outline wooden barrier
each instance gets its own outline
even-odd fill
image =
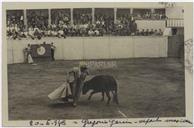
[[[81,60],[86,59],[84,60],[91,59],[117,59],[126,58],[149,57],[167,57],[167,49],[168,45],[167,44],[168,40],[167,37],[159,36],[118,36],[114,37],[110,36],[111,37],[69,37],[65,39],[63,38],[51,38],[53,37],[44,38],[40,40],[35,40],[27,39],[17,40],[7,39],[8,64],[18,63],[22,63],[24,60],[23,49],[28,46],[27,45],[28,43],[33,44],[40,44],[44,42],[49,43],[54,42],[55,47],[56,45],[55,58],[57,60]]]

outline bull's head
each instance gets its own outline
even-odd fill
[[[89,84],[87,80],[85,83],[84,81],[84,85],[82,89],[82,94],[85,95],[89,90],[88,85],[89,87]]]

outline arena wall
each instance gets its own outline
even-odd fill
[[[7,39],[8,62],[8,64],[18,63],[22,63],[24,60],[23,50],[27,45],[28,43],[33,44],[40,44],[44,42],[49,43],[54,42],[55,47],[56,45],[56,49],[55,56],[56,60],[68,60],[91,59],[114,59],[125,58],[148,57],[167,57],[167,44],[168,40],[167,37],[159,36],[134,36],[118,37],[120,36],[115,37],[109,36],[111,37],[69,37],[65,39],[61,38],[44,38],[40,40],[33,40],[29,39],[15,40]]]

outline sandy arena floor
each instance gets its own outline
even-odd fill
[[[110,74],[114,76],[117,81],[119,88],[119,100],[120,104],[119,107],[112,103],[107,107],[106,102],[101,102],[101,93],[97,94],[92,97],[91,101],[87,101],[88,94],[80,97],[79,105],[75,108],[68,104],[58,103],[50,101],[47,96],[51,92],[63,83],[66,71],[74,66],[78,65],[79,61],[66,61],[44,62],[39,62],[36,66],[27,64],[16,64],[8,65],[8,77],[9,109],[9,120],[28,120],[32,119],[36,120],[49,119],[69,119],[92,118],[119,118],[124,116],[119,112],[121,112],[129,118],[152,117],[157,116],[164,117],[185,116],[185,98],[184,75],[184,69],[182,64],[179,59],[162,58],[156,59],[140,59],[116,60],[110,60],[115,62],[118,68],[107,68],[99,70],[91,70],[88,79],[97,74]]]

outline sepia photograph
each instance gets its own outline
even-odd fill
[[[3,112],[5,126],[96,126],[100,125],[107,126],[134,126],[138,125],[149,126],[160,126],[156,124],[167,126],[192,126],[193,116],[193,96],[192,82],[193,71],[193,3],[169,2],[141,2],[95,3],[39,2],[16,2],[4,2],[2,11],[3,29]],[[67,123],[68,120],[74,121],[72,125]],[[23,124],[17,123],[21,121],[27,122]],[[11,124],[12,120],[15,124]]]

